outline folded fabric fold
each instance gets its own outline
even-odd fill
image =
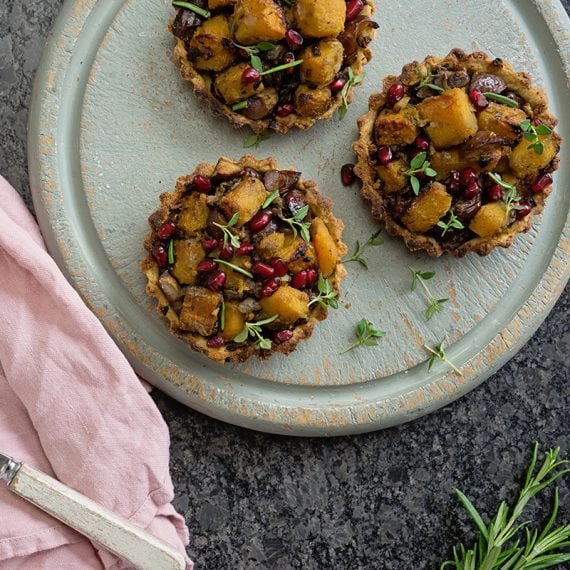
[[[172,507],[173,490],[169,472],[169,434],[162,417],[126,360],[95,316],[90,312],[66,280],[44,247],[37,225],[16,192],[0,177],[0,395],[0,450],[48,473],[87,496],[129,519],[184,551],[184,545],[188,543],[188,532],[182,518]],[[110,554],[86,543],[84,538],[8,492],[6,488],[0,488],[0,568],[65,567],[67,555],[71,566],[78,553],[94,567],[119,568],[126,567]]]

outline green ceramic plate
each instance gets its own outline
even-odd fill
[[[68,0],[47,44],[35,87],[29,137],[31,178],[36,210],[50,250],[81,295],[116,340],[137,371],[157,387],[195,409],[228,422],[270,432],[301,435],[327,435],[365,432],[405,422],[449,403],[482,382],[516,353],[546,316],[569,277],[569,145],[565,145],[554,191],[540,223],[507,251],[496,251],[487,258],[433,259],[408,253],[400,240],[386,238],[384,244],[369,251],[369,271],[352,264],[343,285],[342,304],[291,357],[276,356],[266,362],[219,366],[196,354],[170,335],[144,292],[145,281],[139,270],[148,215],[157,207],[159,193],[172,189],[177,176],[190,172],[198,161],[215,161],[220,154],[239,158],[246,133],[233,130],[225,121],[214,118],[197,102],[170,59],[173,40],[166,28],[173,12],[166,0]],[[365,239],[377,229],[356,190],[340,184],[340,165],[352,161],[351,144],[357,134],[356,118],[366,110],[368,95],[379,88],[382,77],[427,54],[445,55],[452,47],[485,50],[529,71],[549,92],[554,113],[561,119],[561,135],[570,140],[568,69],[570,48],[568,19],[558,1],[505,0],[402,2],[379,1],[376,18],[381,25],[373,46],[374,58],[344,121],[335,118],[308,131],[273,136],[254,151],[258,156],[275,156],[283,167],[292,167],[318,182],[322,191],[336,202],[336,214],[345,220],[347,245]],[[436,295],[450,298],[447,309],[428,323],[424,317],[425,301],[419,292],[411,293],[408,265],[438,273],[430,283]],[[378,346],[339,355],[340,350],[351,341],[355,323],[364,316],[388,333]],[[465,376],[460,378],[438,363],[428,374],[424,344],[434,345],[446,338],[450,358],[464,369]]]

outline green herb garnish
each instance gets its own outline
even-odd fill
[[[221,229],[223,233],[223,243],[226,247],[228,240],[234,248],[239,248],[240,244],[238,237],[231,232],[229,228],[234,227],[239,219],[239,215],[236,211],[233,215],[227,224],[225,225],[214,222],[214,225]]]
[[[276,48],[277,46],[269,41],[264,41],[252,46],[244,46],[237,43],[233,42],[235,46],[246,52],[250,58],[250,66],[260,73],[263,71],[263,65],[261,60],[259,56],[260,53],[270,51]]]
[[[308,307],[317,302],[323,309],[328,310],[328,306],[338,309],[337,292],[333,290],[332,286],[329,279],[325,279],[321,273],[319,273],[318,282],[317,284],[319,293],[313,300],[308,303]]]
[[[279,65],[273,68],[260,72],[260,75],[263,76],[284,70],[293,67],[297,66],[303,63],[303,60],[294,60],[294,61]]]
[[[405,172],[405,175],[409,176],[412,189],[415,195],[419,195],[421,185],[419,180],[415,174],[422,173],[429,177],[435,177],[438,173],[430,167],[430,163],[427,159],[427,152],[420,152],[411,161],[409,170]]]
[[[342,120],[345,116],[348,110],[349,103],[348,98],[349,90],[354,86],[362,82],[366,74],[363,73],[355,76],[352,67],[348,66],[348,77],[346,82],[341,92],[342,104],[339,108],[338,111],[339,118]]]
[[[458,375],[463,376],[463,374],[459,368],[453,364],[445,354],[444,346],[444,340],[440,344],[432,348],[431,348],[426,345],[423,347],[432,355],[428,362],[428,371],[430,371],[433,365],[437,361],[442,361],[449,365]]]
[[[220,330],[224,331],[225,327],[225,303],[226,302],[222,301],[220,309]]]
[[[250,272],[230,262],[217,258],[213,260],[218,263],[226,266],[246,276],[246,277],[253,278],[253,274]]]
[[[442,219],[436,224],[438,228],[439,227],[443,229],[442,237],[446,234],[448,230],[452,228],[455,229],[460,229],[458,230],[464,229],[465,226],[451,209],[449,212],[449,219],[445,223]]]
[[[265,131],[260,133],[254,133],[248,136],[244,141],[243,146],[244,148],[257,147],[259,146],[261,142],[267,138]]]
[[[168,246],[167,254],[168,256],[168,263],[169,265],[173,265],[175,260],[174,255],[174,240],[170,239]]]
[[[180,0],[174,0],[172,4],[176,7],[186,8],[201,16],[205,18],[210,18],[211,12],[192,3]]]
[[[535,443],[532,456],[523,485],[514,504],[510,505],[505,501],[501,502],[495,515],[487,525],[471,501],[462,492],[456,489],[456,496],[478,529],[478,538],[470,549],[462,545],[453,548],[453,560],[447,560],[440,565],[440,570],[450,568],[457,570],[541,570],[555,566],[563,566],[570,561],[570,524],[564,524],[552,530],[558,514],[558,486],[554,487],[553,504],[550,517],[542,529],[529,530],[530,521],[518,522],[530,500],[561,477],[570,473],[570,468],[559,469],[568,465],[568,461],[559,459],[560,448],[551,449],[546,452],[541,466],[537,469],[538,452],[539,446]]]
[[[411,290],[414,291],[418,282],[420,283],[426,294],[429,302],[430,303],[426,310],[426,317],[428,321],[438,312],[443,311],[443,304],[449,300],[448,298],[434,298],[425,281],[432,279],[435,276],[435,272],[424,272],[418,271],[409,266],[408,269],[412,272],[413,278]]]
[[[279,197],[280,193],[278,189],[270,193],[264,201],[261,207],[263,209],[267,208],[275,199]]]
[[[424,87],[427,87],[431,89],[436,91],[443,92],[444,90],[443,88],[437,85],[431,81],[439,76],[437,74],[433,74],[429,66],[426,68],[428,73],[424,76],[420,65],[418,64],[417,68],[420,79],[420,83],[419,83],[417,88],[418,90]]]
[[[503,104],[513,108],[518,108],[519,106],[517,102],[505,96],[496,93],[490,92],[484,92],[483,95],[489,100],[495,101]]]
[[[250,336],[256,339],[256,343],[260,349],[270,350],[272,346],[272,341],[269,339],[264,337],[262,333],[262,326],[270,323],[274,321],[278,318],[278,314],[266,319],[255,322],[246,322],[242,331],[234,338],[234,342],[240,343],[245,342],[248,338]]]
[[[355,247],[355,252],[346,259],[342,263],[357,262],[359,263],[368,270],[368,265],[366,260],[362,256],[362,254],[368,245],[379,245],[383,243],[383,240],[378,237],[382,230],[380,229],[369,238],[362,246],[357,239]]]
[[[531,119],[527,119],[520,123],[519,127],[524,134],[524,138],[531,143],[528,147],[528,149],[533,149],[537,154],[542,155],[544,151],[544,143],[539,139],[539,135],[546,136],[552,133],[552,130],[547,125],[543,124],[535,125]]]
[[[248,103],[247,100],[245,100],[235,104],[231,107],[233,111],[236,111],[244,109],[248,107]]]
[[[290,218],[280,218],[290,226],[292,230],[295,238],[300,233],[301,237],[307,242],[311,241],[310,240],[309,228],[311,224],[310,222],[303,222],[307,215],[309,210],[309,205],[306,205],[301,208]]]
[[[354,349],[360,346],[377,346],[378,344],[375,339],[384,337],[386,333],[374,328],[371,322],[365,319],[361,319],[358,323],[356,329],[356,336],[357,340],[342,351],[340,353],[341,355]]]
[[[507,215],[513,210],[519,210],[523,207],[515,203],[522,199],[514,186],[504,181],[499,174],[492,173],[488,173],[491,179],[505,189],[503,197],[507,210]]]

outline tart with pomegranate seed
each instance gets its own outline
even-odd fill
[[[250,126],[254,132],[259,133],[269,128],[282,133],[293,127],[307,129],[320,119],[329,119],[338,108],[342,118],[351,100],[353,87],[362,80],[364,66],[371,58],[370,43],[378,26],[370,18],[374,10],[374,0],[196,0],[192,3],[175,0],[172,4],[179,9],[170,29],[176,37],[175,60],[180,68],[182,78],[190,82],[197,96],[208,103],[214,114],[224,115],[234,127]]]
[[[552,174],[557,168],[561,137],[553,131],[558,121],[549,113],[546,94],[533,86],[529,75],[515,71],[508,63],[479,52],[468,54],[456,48],[445,58],[427,57],[422,63],[414,62],[403,67],[401,75],[386,77],[383,92],[372,96],[369,101],[369,111],[358,120],[360,135],[353,147],[357,156],[355,173],[362,181],[362,194],[371,204],[373,217],[385,223],[388,233],[402,237],[410,250],[424,250],[433,257],[447,253],[459,258],[472,251],[485,256],[495,247],[509,247],[517,234],[530,229],[533,216],[540,213],[551,190]]]
[[[147,293],[156,299],[159,312],[166,317],[171,331],[196,350],[217,361],[243,361],[252,356],[265,359],[275,352],[290,353],[301,340],[309,337],[318,321],[326,318],[329,306],[336,308],[340,283],[346,272],[341,262],[347,248],[341,241],[343,223],[332,215],[332,202],[320,194],[315,183],[300,179],[300,172],[280,169],[274,159],[258,160],[251,156],[245,156],[236,162],[222,156],[216,165],[201,162],[192,174],[180,177],[173,192],[160,195],[161,207],[148,218],[152,230],[144,242],[148,255],[141,264],[147,279]]]

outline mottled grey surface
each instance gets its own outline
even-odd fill
[[[480,388],[450,406],[412,424],[364,436],[326,440],[293,439],[253,433],[211,420],[155,392],[154,396],[172,431],[172,471],[177,494],[176,506],[185,515],[192,534],[189,552],[201,568],[347,568],[412,569],[433,568],[436,561],[448,554],[450,544],[473,536],[451,493],[456,486],[468,491],[472,499],[485,511],[494,507],[498,499],[511,497],[515,481],[526,462],[531,443],[536,439],[549,446],[559,445],[570,456],[570,367],[568,363],[570,344],[570,288],[566,290],[553,312],[518,356]],[[62,0],[0,1],[0,171],[31,205],[26,168],[26,124],[32,81],[45,38],[60,7]],[[561,488],[562,517],[569,520],[570,494],[567,482]]]

